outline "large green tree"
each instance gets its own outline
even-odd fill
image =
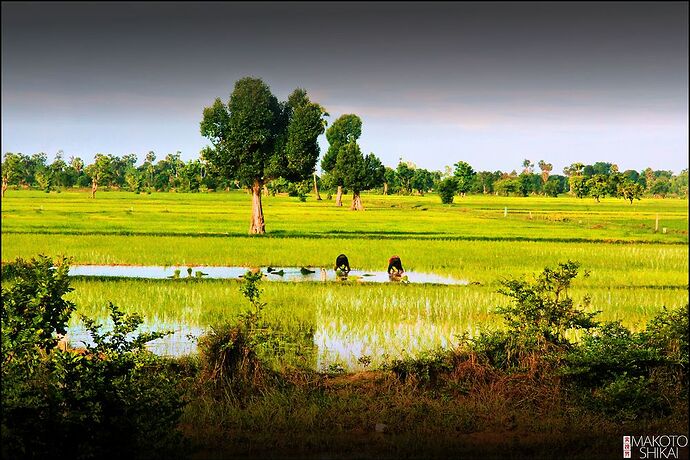
[[[90,176],[92,181],[91,198],[95,198],[95,194],[98,189],[99,184],[105,184],[107,185],[111,183],[113,179],[113,155],[99,153],[95,155],[94,162],[86,167],[86,173]]]
[[[324,172],[328,173],[337,187],[336,200],[336,206],[342,206],[342,191],[344,184],[344,179],[339,173],[336,167],[339,155],[342,149],[349,144],[356,141],[361,136],[362,128],[362,121],[356,114],[346,114],[339,117],[326,131],[326,136],[329,143],[329,147],[321,162],[321,167]]]
[[[470,190],[472,183],[476,173],[470,165],[463,161],[454,164],[454,175],[457,179],[457,183],[458,185],[457,189],[459,193],[463,196]]]
[[[379,159],[372,152],[364,158],[357,143],[353,141],[341,148],[338,154],[335,169],[334,169],[342,180],[344,186],[351,190],[353,194],[351,210],[364,210],[361,199],[361,191],[381,186],[384,180],[385,168]]]
[[[249,230],[251,234],[265,234],[265,224],[261,201],[261,191],[264,184],[273,178],[282,177],[302,181],[312,174],[319,154],[317,138],[324,130],[323,116],[325,112],[319,105],[311,102],[303,89],[297,89],[291,94],[287,102],[282,103],[272,94],[268,85],[259,78],[246,77],[237,81],[227,105],[217,98],[211,106],[204,108],[200,126],[201,134],[209,139],[214,147],[203,149],[203,159],[222,175],[251,190],[252,198],[252,213]]]

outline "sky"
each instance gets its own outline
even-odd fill
[[[242,3],[196,2],[118,3],[2,2],[2,152],[47,153],[50,161],[58,150],[91,162],[95,153],[138,154],[140,162],[151,149],[160,158],[179,150],[185,160],[198,158],[201,149],[210,143],[198,132],[203,110],[218,96],[226,103],[237,80],[246,76],[261,77],[281,101],[298,86],[330,113],[329,123],[345,113],[355,113],[363,119],[362,152],[373,152],[392,168],[402,159],[433,171],[463,160],[478,170],[520,170],[523,160],[552,162],[555,174],[574,162],[606,161],[618,164],[621,170],[651,168],[678,171],[688,168],[688,2],[541,3],[461,2]],[[320,137],[322,155],[329,146],[324,136]]]

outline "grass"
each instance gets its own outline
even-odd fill
[[[449,347],[456,343],[456,336],[466,332],[474,336],[480,328],[495,328],[501,326],[499,318],[492,314],[493,307],[507,303],[507,298],[497,293],[494,286],[373,285],[359,286],[264,282],[262,300],[269,304],[264,313],[269,321],[292,329],[314,329],[315,342],[319,349],[318,367],[322,368],[338,361],[352,369],[358,369],[357,359],[365,355],[372,356],[374,366],[381,363],[385,355],[395,358],[440,346]],[[146,326],[151,329],[186,326],[173,340],[183,349],[189,345],[184,337],[186,331],[204,330],[210,326],[231,320],[249,307],[239,291],[239,282],[218,280],[186,281],[117,279],[95,280],[83,278],[74,280],[72,284],[75,289],[69,296],[87,316],[105,318],[108,300],[130,312],[144,312]],[[579,303],[586,294],[592,295],[592,310],[602,310],[601,320],[621,320],[626,326],[638,329],[663,306],[672,307],[687,303],[687,291],[683,288],[647,287],[631,288],[583,287],[577,282],[572,294]],[[72,326],[80,325],[75,316]]]
[[[353,286],[264,283],[266,301],[272,306],[268,314],[274,320],[295,327],[315,326],[315,340],[322,347],[349,347],[355,359],[357,354],[397,354],[452,343],[454,335],[496,325],[490,309],[506,300],[496,293],[501,278],[531,275],[567,259],[578,261],[592,276],[576,280],[576,295],[593,294],[593,307],[603,310],[602,319],[620,319],[627,325],[636,328],[662,307],[687,303],[688,251],[688,200],[646,199],[630,204],[618,199],[595,200],[570,198],[472,196],[458,198],[452,206],[442,205],[437,196],[363,196],[366,212],[352,212],[327,200],[301,202],[296,198],[281,196],[263,198],[268,234],[260,237],[246,236],[251,202],[244,192],[194,194],[99,192],[93,201],[87,192],[67,191],[60,193],[9,190],[2,202],[2,261],[39,254],[71,256],[76,264],[279,266],[307,266],[331,268],[336,255],[346,252],[354,269],[384,270],[389,256],[399,254],[407,270],[448,275],[474,283],[470,286]],[[72,296],[84,313],[104,319],[107,300],[145,315],[148,325],[183,324],[200,329],[235,316],[244,304],[235,282],[206,280],[192,283],[166,281],[77,279]],[[666,233],[653,231],[657,215]]]
[[[588,199],[568,198],[470,196],[457,199],[454,205],[442,205],[436,195],[416,196],[388,196],[364,195],[365,212],[350,212],[347,207],[337,208],[329,200],[300,202],[295,197],[265,197],[263,201],[269,237],[318,237],[359,238],[369,236],[394,238],[481,239],[517,239],[559,241],[635,241],[677,243],[688,243],[687,201],[675,199],[658,200],[648,199],[630,204],[621,200],[610,198],[598,203]],[[243,192],[196,194],[158,193],[150,195],[121,192],[101,192],[95,200],[89,198],[87,193],[73,191],[49,194],[31,191],[8,191],[2,205],[3,233],[22,232],[60,234],[191,235],[246,236],[250,212],[250,198]],[[657,213],[660,218],[660,232],[653,233]],[[667,228],[667,234],[660,233],[663,227]],[[508,216],[504,217],[504,208],[508,208]]]

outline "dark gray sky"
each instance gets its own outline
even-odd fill
[[[378,154],[386,164],[394,167],[400,157],[432,170],[464,160],[479,170],[519,169],[523,158],[552,162],[556,173],[572,162],[610,161],[627,168],[683,169],[688,167],[688,3],[266,3],[26,3],[2,2],[2,151],[55,154],[59,149],[90,161],[96,152],[143,155],[151,149],[160,157],[180,149],[185,159],[197,158],[206,141],[198,132],[202,109],[217,97],[227,101],[236,80],[248,75],[262,77],[281,100],[295,87],[303,87],[330,112],[330,121],[345,113],[357,113],[363,120],[362,150]]]

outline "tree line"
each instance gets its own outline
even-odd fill
[[[676,175],[671,171],[648,168],[641,171],[627,169],[621,173],[615,164],[604,162],[587,165],[575,163],[565,168],[562,175],[551,174],[550,164],[539,161],[547,167],[538,172],[528,166],[520,172],[486,171],[475,171],[467,162],[459,162],[443,171],[425,169],[401,160],[395,168],[380,165],[380,160],[370,153],[367,169],[375,171],[368,176],[369,182],[360,186],[359,190],[374,190],[383,194],[421,195],[442,190],[444,180],[451,179],[456,182],[453,194],[491,194],[505,196],[528,196],[533,195],[554,196],[569,193],[580,198],[590,197],[596,200],[605,196],[619,196],[619,186],[630,186],[631,190],[627,196],[688,197],[688,169]],[[30,188],[48,191],[64,188],[92,188],[94,178],[102,187],[137,192],[200,192],[242,188],[239,183],[220,174],[203,157],[185,162],[181,160],[181,152],[172,153],[159,160],[153,151],[146,154],[143,163],[137,166],[138,156],[131,154],[120,157],[109,154],[97,154],[92,164],[86,165],[81,158],[73,156],[66,160],[61,150],[52,163],[47,164],[47,155],[42,152],[31,155],[9,152],[5,153],[2,165],[3,187]],[[343,173],[337,170],[331,157],[327,153],[322,162],[323,175],[299,181],[292,181],[282,176],[266,181],[264,195],[284,193],[297,197],[306,197],[314,188],[314,179],[317,184],[316,191],[335,194],[349,191],[354,184],[349,179],[346,187]],[[343,158],[341,165],[348,164]]]
[[[384,166],[375,153],[364,155],[358,141],[362,132],[362,119],[354,114],[343,114],[327,128],[326,117],[330,116],[320,104],[311,101],[305,89],[296,88],[285,101],[279,101],[265,82],[258,78],[246,77],[237,81],[228,101],[224,102],[219,98],[203,110],[200,131],[211,143],[201,150],[199,158],[183,162],[179,151],[156,162],[156,154],[150,151],[140,166],[134,153],[122,157],[101,153],[95,155],[93,163],[86,165],[82,159],[74,156],[65,161],[62,150],[49,165],[43,152],[29,156],[11,152],[5,153],[2,164],[2,195],[10,186],[39,188],[48,192],[68,187],[89,187],[94,198],[99,187],[126,189],[136,193],[162,191],[198,192],[244,188],[252,194],[252,214],[249,233],[265,233],[265,227],[261,199],[262,195],[286,192],[303,200],[312,187],[317,200],[321,199],[319,189],[336,194],[335,206],[342,206],[343,193],[352,193],[351,210],[364,210],[360,192],[367,190],[404,194],[438,192],[443,203],[452,203],[455,196],[470,193],[523,196],[535,195],[556,196],[567,192],[580,198],[591,197],[597,201],[606,196],[620,197],[632,202],[646,194],[664,197],[670,195],[688,197],[688,169],[675,177],[671,171],[655,171],[649,168],[639,172],[632,170],[620,171],[617,165],[605,161],[589,165],[574,163],[563,169],[563,175],[552,174],[553,166],[541,159],[537,164],[539,172],[529,158],[523,161],[520,172],[476,171],[468,162],[460,161],[442,171],[431,171],[400,160],[396,168]],[[322,177],[316,176],[316,167],[320,154],[317,138],[325,132],[329,146],[321,161]]]

